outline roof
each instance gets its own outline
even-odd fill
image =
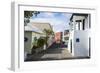
[[[78,13],[73,13],[70,19],[70,22],[72,20],[73,16],[88,16],[88,14],[84,14]]]
[[[35,27],[36,27],[41,30],[44,31],[42,30],[47,29],[52,30],[52,28],[50,24],[51,23],[47,23],[37,22],[31,22],[30,24]]]
[[[27,27],[26,25],[24,29],[26,31],[30,31],[39,33],[43,33],[43,32],[34,26],[32,26],[28,24],[27,23]]]

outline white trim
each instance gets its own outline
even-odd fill
[[[95,65],[95,57],[96,57],[94,48],[95,48],[93,44],[92,43],[91,55],[92,53],[91,59],[73,60],[69,60],[55,61],[51,61],[35,62],[24,62],[24,40],[23,42],[24,38],[23,39],[24,35],[24,23],[23,25],[24,16],[23,11],[26,10],[33,10],[33,6],[34,8],[34,10],[41,11],[46,11],[61,12],[70,12],[74,13],[72,12],[79,13],[77,12],[82,13],[90,13],[91,15],[91,23],[92,27],[91,27],[94,31],[93,27],[94,29],[95,19],[95,8],[93,8],[86,6],[85,7],[83,6],[70,5],[62,6],[63,5],[59,6],[51,6],[47,5],[49,6],[45,5],[43,7],[42,3],[41,5],[37,5],[33,3],[23,3],[15,2],[14,4],[13,2],[12,11],[12,32],[13,30],[12,35],[12,59],[11,57],[12,62],[11,69],[16,71],[19,70],[32,69],[30,70],[35,69],[48,69],[48,67],[51,68],[59,67],[63,66],[67,67],[71,66],[71,67],[90,65]],[[94,39],[90,40],[93,41],[93,40]],[[94,37],[93,35],[92,37]],[[78,66],[77,64],[78,62]]]

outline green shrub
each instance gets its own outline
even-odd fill
[[[45,39],[40,37],[37,41],[37,46],[38,48],[43,47],[45,43]]]

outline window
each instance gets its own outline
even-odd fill
[[[24,42],[27,42],[28,40],[28,38],[26,37],[24,37]]]
[[[85,19],[83,19],[83,30],[85,30]]]
[[[69,37],[64,37],[65,40],[69,40]]]
[[[80,42],[79,38],[76,38],[76,42]]]
[[[65,30],[64,33],[64,35],[67,35],[69,32],[69,30]]]

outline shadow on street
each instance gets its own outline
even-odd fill
[[[34,61],[47,60],[52,60],[59,59],[59,58],[61,55],[63,50],[66,49],[67,49],[67,45],[64,45],[64,43],[58,43],[54,42],[52,45],[47,48],[47,49],[35,54],[32,54],[28,55],[27,59],[24,61]]]

